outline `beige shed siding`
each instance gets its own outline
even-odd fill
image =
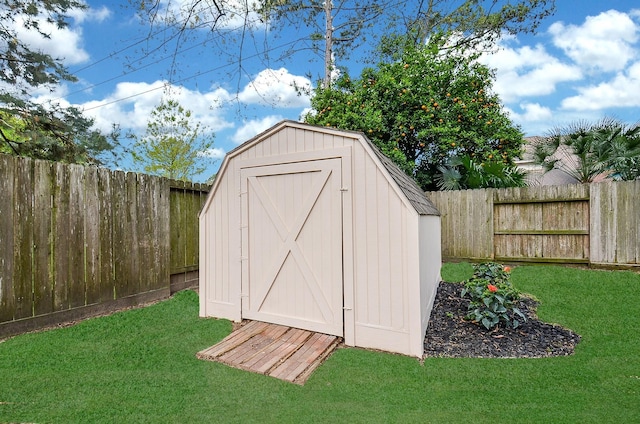
[[[407,312],[404,307],[407,296],[406,287],[402,282],[406,280],[407,258],[408,260],[406,241],[407,212],[400,199],[394,196],[389,183],[375,163],[368,158],[359,145],[354,151],[354,239],[356,310],[356,324],[373,326],[398,331],[407,331]]]
[[[271,135],[252,147],[242,151],[236,159],[240,160],[253,159],[302,152],[328,150],[345,146],[345,137],[328,134],[324,134],[306,129],[287,127]],[[352,144],[352,140],[349,140],[349,144]]]
[[[419,215],[407,205],[407,200],[400,195],[398,187],[387,178],[384,168],[376,160],[376,156],[367,152],[362,144],[356,142],[353,149],[353,224],[355,307],[355,346],[374,348],[419,356],[423,353],[422,341],[424,334],[421,330],[421,310],[426,308],[428,289],[421,293],[419,260]],[[429,284],[437,288],[437,279]]]
[[[320,159],[325,155],[342,156],[343,192],[343,235],[344,335],[346,344],[420,356],[423,351],[423,340],[432,301],[439,281],[440,259],[440,217],[419,214],[371,146],[358,134],[288,122],[278,125],[229,153],[201,213],[201,271],[201,315],[222,317],[237,320],[241,320],[241,276],[248,270],[241,258],[242,237],[240,195],[241,167]]]
[[[236,320],[240,320],[239,297],[239,289],[233,282],[235,278],[239,278],[239,254],[239,217],[234,212],[235,195],[233,169],[229,169],[227,173],[222,175],[213,188],[216,192],[216,196],[210,198],[200,216],[200,243],[201,247],[200,262],[200,272],[205,275],[208,283],[200,286],[200,315],[205,316],[214,316]]]
[[[437,284],[433,283],[441,281],[440,269],[441,265],[441,231],[440,218],[436,216],[421,215],[420,218],[420,266],[421,316],[421,334],[425,334],[427,329],[428,323],[437,289]],[[418,348],[424,349],[422,345]]]

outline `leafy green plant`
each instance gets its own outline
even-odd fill
[[[469,155],[455,156],[450,158],[446,165],[438,167],[440,174],[435,175],[435,180],[439,190],[460,190],[467,189],[490,188],[522,187],[526,185],[525,177],[525,173],[521,171],[514,165],[509,165],[501,161],[493,160],[489,160],[481,164],[476,162]]]
[[[490,330],[502,323],[509,328],[517,328],[522,321],[526,321],[526,317],[515,305],[520,298],[520,293],[514,288],[509,280],[510,268],[496,263],[491,262],[474,265],[474,275],[464,282],[464,287],[461,292],[461,296],[469,298],[468,312],[465,318],[479,324]]]
[[[504,181],[507,170],[513,168],[515,158],[520,156],[523,135],[518,126],[514,125],[502,107],[500,99],[492,89],[494,78],[491,70],[477,61],[476,55],[446,49],[448,37],[434,35],[426,45],[406,47],[396,59],[363,70],[359,78],[353,79],[345,72],[329,87],[318,86],[311,100],[311,112],[305,116],[305,121],[312,124],[362,132],[385,154],[416,180],[424,190],[438,190],[437,178],[443,173],[440,168],[449,164],[450,158],[467,156],[473,158],[474,172],[466,172],[469,181],[479,174],[485,181],[500,175]],[[471,181],[469,187],[481,184]],[[500,186],[492,182],[488,186]],[[510,187],[516,184],[504,183]]]

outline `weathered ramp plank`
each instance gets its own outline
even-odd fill
[[[251,321],[233,332],[219,343],[196,354],[199,359],[220,362],[235,368],[271,376],[280,379],[302,385],[317,367],[330,355],[340,342],[340,338],[332,335],[327,335],[280,325],[263,323],[256,321]]]

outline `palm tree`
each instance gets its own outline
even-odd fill
[[[457,190],[483,188],[494,188],[521,187],[525,185],[525,174],[514,166],[497,161],[485,162],[480,164],[475,161],[468,155],[464,155],[460,157],[455,156],[449,159],[446,165],[438,168],[439,172],[435,178],[437,186],[441,190]]]
[[[577,121],[565,127],[554,128],[546,137],[539,138],[534,144],[534,161],[543,166],[545,172],[555,169],[559,169],[582,183],[592,182],[597,176],[618,179],[634,179],[640,176],[638,168],[640,164],[640,124],[629,126],[612,118],[605,118],[595,123],[590,123],[586,121]]]

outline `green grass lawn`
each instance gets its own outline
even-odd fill
[[[176,294],[172,299],[148,307],[89,320],[72,327],[21,336],[0,343],[0,422],[77,423],[230,423],[234,422],[289,423],[345,422],[352,423],[483,423],[631,423],[640,421],[640,273],[595,271],[549,266],[521,266],[512,271],[515,287],[540,299],[539,317],[547,321],[564,325],[583,336],[573,356],[541,359],[470,359],[428,358],[422,364],[415,358],[351,348],[337,350],[302,387],[195,358],[195,353],[227,336],[232,326],[227,320],[198,319],[198,295],[190,290]],[[471,271],[469,264],[446,264],[442,276],[449,281],[464,279]]]

